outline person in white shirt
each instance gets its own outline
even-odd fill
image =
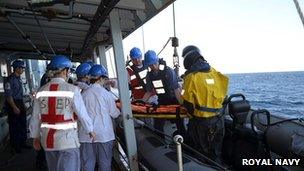
[[[116,106],[114,99],[111,94],[103,87],[105,82],[108,77],[105,68],[101,65],[95,65],[90,69],[89,73],[91,85],[87,90],[82,93],[83,99],[89,115],[93,121],[94,131],[96,135],[95,141],[92,143],[89,136],[85,133],[84,129],[80,129],[79,136],[81,144],[80,150],[81,154],[82,170],[93,171],[97,161],[99,171],[111,171],[112,152],[115,136],[112,122],[112,118],[116,118],[120,115],[120,111]]]
[[[46,158],[49,171],[80,171],[80,158],[79,143],[77,125],[77,119],[79,120],[82,126],[85,135],[87,135],[89,140],[93,141],[95,137],[95,133],[93,131],[93,120],[88,116],[79,88],[65,81],[68,79],[69,71],[72,65],[70,60],[66,56],[60,55],[56,55],[52,59],[49,65],[53,77],[50,82],[41,87],[37,94],[34,103],[32,117],[30,121],[30,134],[33,139],[33,147],[37,150],[41,149],[40,143],[41,143],[45,151]]]
[[[91,65],[90,64],[85,62],[85,63],[80,64],[76,69],[77,80],[74,84],[79,87],[82,91],[87,89],[89,86],[89,80],[88,73],[91,67]]]

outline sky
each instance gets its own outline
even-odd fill
[[[195,45],[199,47],[204,58],[216,69],[224,73],[241,73],[264,72],[291,71],[304,71],[304,29],[294,4],[293,0],[192,0],[175,0],[176,32],[179,42],[178,54],[181,55],[182,49],[188,45]],[[162,48],[169,38],[173,36],[173,25],[172,4],[164,10],[130,35],[123,42],[125,57],[129,54],[130,49],[135,46],[143,50],[154,50],[158,53]],[[167,64],[172,67],[173,63],[171,42],[159,56],[167,61]],[[180,73],[184,72],[182,56],[180,58]],[[298,0],[303,12],[304,8],[304,0]],[[110,75],[112,75],[113,69],[109,68]]]

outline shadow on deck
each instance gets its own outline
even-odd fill
[[[37,168],[36,165],[36,152],[33,148],[29,149],[22,149],[22,153],[15,153],[10,146],[8,141],[7,141],[1,145],[0,146],[0,170],[3,171],[18,171],[22,170],[23,171],[45,171],[49,170],[47,168],[43,169]],[[116,161],[113,158],[112,165],[112,171],[119,171],[121,170]],[[28,142],[28,145],[31,145],[31,142]]]
[[[3,171],[21,171],[19,170],[26,171],[47,171],[47,169],[41,169],[37,168],[35,164],[36,160],[36,153],[34,149],[33,148],[29,149],[22,149],[22,152],[20,153],[15,153],[11,148],[7,140],[0,148],[0,170]],[[28,145],[32,144],[29,141]]]

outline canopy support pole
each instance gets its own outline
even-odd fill
[[[98,51],[100,62],[108,71],[109,72],[107,64],[106,52],[105,47],[104,45],[99,45],[98,47]]]
[[[94,63],[99,64],[100,64],[100,59],[98,55],[97,56],[97,52],[98,48],[96,47],[94,48],[93,49],[93,55]]]
[[[125,68],[125,62],[123,48],[122,39],[122,35],[120,25],[120,21],[119,14],[117,9],[113,9],[110,13],[110,24],[112,36],[115,62],[118,81],[118,85],[120,98],[122,106],[121,111],[122,111],[124,130],[126,140],[126,144],[129,162],[131,171],[138,171],[138,165],[137,148],[135,134],[133,118],[130,101],[129,89],[128,84],[127,71]]]

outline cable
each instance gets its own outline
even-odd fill
[[[293,0],[297,10],[300,18],[302,22],[303,28],[304,26],[304,19],[303,14],[301,10],[300,6],[297,0]]]
[[[122,157],[125,162],[129,165],[129,160],[128,162],[127,157],[124,156],[118,148],[119,153]],[[116,136],[116,140],[117,140],[120,146],[124,145],[122,144],[120,138]],[[123,147],[123,149],[124,149],[124,148]]]
[[[33,49],[37,51],[37,53],[43,57],[43,59],[47,59],[46,58],[43,54],[31,40],[29,36],[22,31],[21,29],[12,18],[8,15],[6,17],[9,21],[10,23],[14,25],[14,26],[19,32],[21,34],[23,39],[27,40],[33,48]]]
[[[37,17],[35,11],[33,14],[33,15],[40,29],[40,30],[49,46],[54,55],[56,55],[56,54],[48,38],[41,25]],[[32,11],[34,11],[32,7],[32,6],[28,1],[28,5]]]
[[[158,57],[165,48],[168,44],[172,38],[173,37],[170,37],[163,47],[157,55]]]

